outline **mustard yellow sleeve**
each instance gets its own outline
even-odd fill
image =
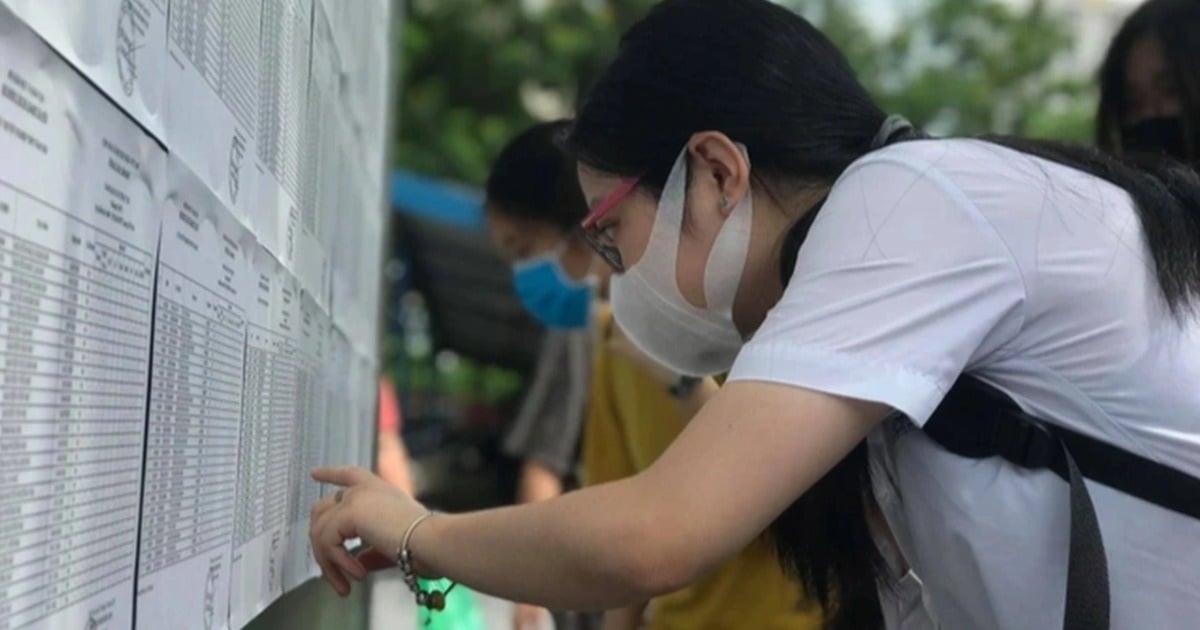
[[[588,411],[585,423],[582,451],[584,485],[596,485],[628,477],[636,473],[628,448],[624,429],[621,425],[613,376],[613,358],[602,341],[597,344]]]

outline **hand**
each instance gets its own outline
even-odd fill
[[[312,471],[312,476],[315,481],[341,486],[341,491],[318,500],[312,507],[310,525],[310,539],[314,557],[324,577],[340,595],[344,596],[350,593],[350,578],[360,581],[365,579],[369,566],[372,570],[388,566],[401,543],[407,525],[428,511],[409,496],[368,471],[354,468],[325,468]],[[344,548],[344,540],[359,537],[371,550],[355,558]]]
[[[545,619],[550,615],[546,609],[527,604],[517,604],[514,611],[513,624],[513,630],[539,630],[544,626]]]
[[[636,345],[623,331],[614,321],[610,335],[606,342],[608,349],[612,352],[627,359],[646,372],[665,387],[670,387],[678,381],[679,375],[650,357],[640,349]]]

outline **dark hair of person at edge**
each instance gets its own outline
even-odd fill
[[[1125,21],[1112,42],[1100,69],[1100,99],[1096,123],[1097,145],[1107,150],[1121,152],[1161,152],[1194,164],[1200,161],[1200,3],[1195,0],[1149,0],[1138,7]]]
[[[584,102],[565,144],[582,166],[612,176],[639,178],[641,188],[659,195],[682,146],[697,132],[716,130],[745,146],[753,160],[752,181],[783,208],[797,207],[792,201],[814,190],[827,189],[854,162],[869,152],[886,116],[858,80],[843,54],[819,30],[787,9],[763,0],[666,0],[624,36],[618,54]],[[833,616],[836,629],[879,628],[882,623],[876,584],[886,583],[882,559],[869,530],[867,512],[874,509],[865,440],[777,518],[770,528],[781,562]],[[1094,149],[1053,142],[990,136],[982,139],[1091,174],[1126,190],[1134,200],[1164,299],[1174,314],[1182,319],[1200,295],[1200,181],[1191,170],[1155,156],[1115,157]],[[898,142],[921,137],[921,133],[904,129],[886,140]],[[1183,32],[1163,38],[1169,47],[1182,47]]]

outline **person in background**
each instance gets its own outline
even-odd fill
[[[599,342],[596,348],[590,406],[584,434],[582,459],[585,485],[592,486],[623,479],[648,469],[719,387],[714,378],[686,379],[645,355],[613,320],[610,306],[602,300],[597,319]],[[825,622],[819,604],[805,596],[801,584],[782,573],[769,538],[765,536],[753,541],[747,548],[710,575],[679,591],[649,601],[605,613],[604,630],[636,630],[648,616],[647,630],[689,630],[695,628],[731,629],[820,630]],[[602,262],[596,266],[602,294],[612,269]]]
[[[582,447],[583,482],[587,485],[596,485],[629,477],[649,467],[718,388],[714,378],[687,379],[649,358],[616,326],[604,297],[612,269],[588,248],[585,256],[564,258],[555,283],[563,297],[551,300],[549,291],[540,299],[526,299],[531,312],[538,313],[538,304],[566,304],[574,286],[589,282],[587,294],[593,315],[586,320],[595,321],[591,386]],[[739,628],[805,630],[821,627],[820,609],[802,596],[800,585],[782,574],[769,543],[759,539],[716,572],[692,586],[654,600],[648,610],[645,603],[605,613],[604,630],[635,630],[649,612],[649,630],[682,630],[696,628]],[[490,190],[519,185],[525,195],[540,198],[542,202],[528,201],[517,210],[489,195],[489,221],[502,237],[506,227],[518,228],[513,233],[555,236],[543,239],[542,251],[570,250],[580,239],[571,231],[587,214],[576,176],[575,162],[556,146],[554,135],[565,132],[569,123],[561,121],[536,126],[513,141],[513,149],[501,154],[490,182]],[[582,263],[585,258],[592,261],[590,280]]]
[[[522,461],[518,485],[518,503],[532,503],[556,497],[576,481],[574,474],[578,459],[579,441],[587,404],[591,359],[591,308],[594,289],[588,275],[593,253],[576,228],[586,211],[572,168],[566,168],[552,140],[562,123],[538,125],[513,139],[496,158],[486,186],[486,213],[489,232],[501,258],[512,265],[515,291],[527,311],[547,329],[523,402],[502,443],[505,453]],[[539,628],[547,613],[540,608],[518,604],[513,616],[516,630]],[[599,621],[591,616],[556,611],[554,624],[561,630],[597,626]]]
[[[1130,153],[1163,153],[1193,164],[1200,163],[1200,0],[1149,0],[1137,8],[1126,20],[1111,44],[1100,71],[1100,100],[1096,129],[1098,145],[1105,150]]]
[[[377,466],[379,477],[410,495],[416,496],[415,487],[410,466],[410,459],[401,436],[403,417],[399,401],[393,384],[388,378],[381,378],[379,382],[379,405],[377,455]]]

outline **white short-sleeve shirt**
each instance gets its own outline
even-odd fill
[[[933,140],[900,143],[860,159],[838,180],[799,253],[793,276],[782,299],[740,354],[729,379],[774,382],[889,404],[912,422],[885,422],[869,439],[876,494],[903,553],[923,585],[925,606],[941,628],[1061,628],[1065,597],[1069,502],[1067,484],[1051,472],[1023,470],[999,459],[969,460],[946,453],[913,427],[925,423],[955,379],[967,370],[1005,391],[1032,414],[1200,477],[1200,318],[1174,319],[1164,304],[1134,206],[1124,190],[1082,172],[978,140]],[[1089,481],[1107,551],[1111,585],[1113,629],[1193,628],[1200,624],[1200,523]]]

